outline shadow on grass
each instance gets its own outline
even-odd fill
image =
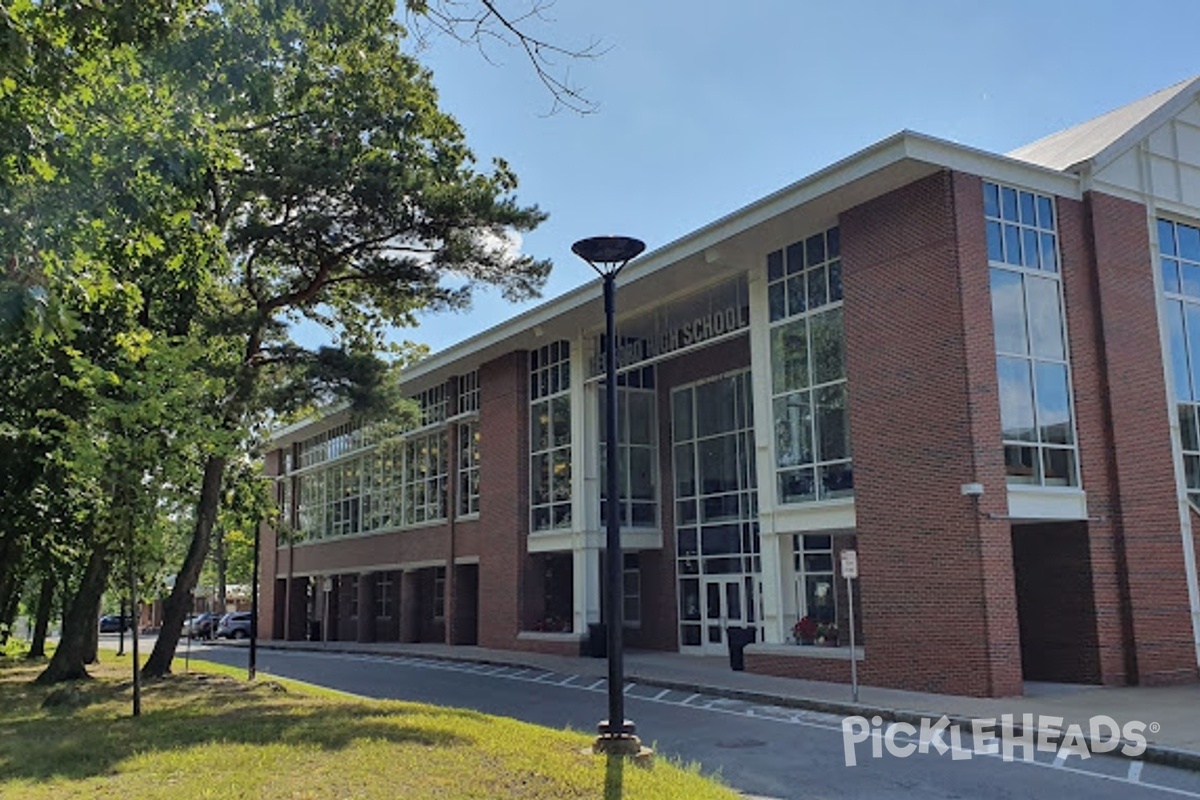
[[[208,744],[253,745],[279,744],[342,750],[359,740],[369,739],[403,745],[436,748],[468,746],[477,739],[454,730],[459,712],[389,703],[385,708],[349,701],[339,702],[292,695],[271,684],[248,684],[224,677],[177,676],[146,684],[143,695],[144,711],[138,720],[128,716],[129,685],[106,681],[77,682],[91,701],[87,709],[40,712],[39,705],[49,690],[12,679],[19,670],[4,671],[0,692],[0,775],[37,781],[52,778],[80,779],[112,773],[117,764],[133,755],[184,750]]]

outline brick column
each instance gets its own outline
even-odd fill
[[[1015,593],[1002,454],[981,185],[978,178],[941,172],[847,211],[841,218],[847,358],[864,639],[870,644],[862,675],[865,682],[916,690],[979,696],[1019,694],[1022,689]],[[977,500],[960,495],[962,483],[982,482],[986,493]]]
[[[486,647],[513,648],[520,625],[529,522],[529,409],[527,352],[517,351],[480,366],[481,401],[480,518],[487,521],[487,532],[480,554],[479,593],[486,601],[486,623],[480,626],[480,644]]]
[[[1082,486],[1086,492],[1089,520],[1085,523],[1091,579],[1089,590],[1094,604],[1094,635],[1099,683],[1121,686],[1133,678],[1132,634],[1123,539],[1117,520],[1119,496],[1112,456],[1112,424],[1101,305],[1087,209],[1083,202],[1056,197],[1061,268],[1065,303],[1064,316],[1067,324]]]
[[[376,624],[375,613],[375,589],[376,581],[374,573],[364,573],[359,575],[357,585],[358,602],[357,637],[357,642],[375,642],[375,628]]]

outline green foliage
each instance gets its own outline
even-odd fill
[[[388,327],[410,325],[422,308],[465,308],[473,286],[490,284],[512,299],[535,295],[550,267],[508,247],[510,233],[531,230],[545,214],[515,200],[516,177],[502,160],[480,171],[457,122],[439,109],[431,75],[400,48],[403,35],[390,2],[371,0],[195,3],[165,0],[71,3],[22,1],[0,5],[0,253],[6,265],[0,291],[0,604],[32,559],[73,576],[99,546],[132,560],[143,584],[161,585],[171,558],[183,558],[176,594],[191,592],[217,520],[238,560],[245,534],[270,514],[266,481],[238,466],[223,476],[221,491],[195,501],[205,467],[250,463],[270,423],[303,410],[342,401],[366,417],[404,416],[395,370],[379,359]],[[308,351],[289,339],[289,325],[303,317],[329,328],[338,347]],[[192,541],[184,554],[179,532],[190,527]],[[401,360],[420,353],[412,346],[399,348]]]

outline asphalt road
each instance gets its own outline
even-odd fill
[[[847,767],[840,717],[634,685],[626,687],[626,714],[637,723],[639,735],[660,754],[701,765],[703,771],[716,774],[740,792],[772,798],[1072,798],[1137,800],[1175,797],[1200,798],[1200,774],[1104,756],[1056,760],[1054,753],[1037,753],[1033,764],[980,755],[956,760],[931,748],[925,755],[871,757],[871,741],[856,746],[856,766]],[[259,649],[259,675],[278,675],[374,698],[401,699],[467,708],[556,728],[568,727],[590,733],[606,712],[606,686],[595,679],[534,670],[442,662],[415,658]],[[191,656],[233,665],[246,664],[246,647],[194,645]],[[183,669],[181,649],[175,669]]]

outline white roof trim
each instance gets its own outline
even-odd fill
[[[906,130],[899,132],[634,260],[622,272],[618,282],[624,284],[642,279],[796,207],[901,161],[912,160],[943,168],[967,172],[1073,198],[1081,197],[1078,178],[1043,166],[965,146]],[[531,328],[596,299],[598,278],[432,355],[402,372],[401,380],[422,378]]]

